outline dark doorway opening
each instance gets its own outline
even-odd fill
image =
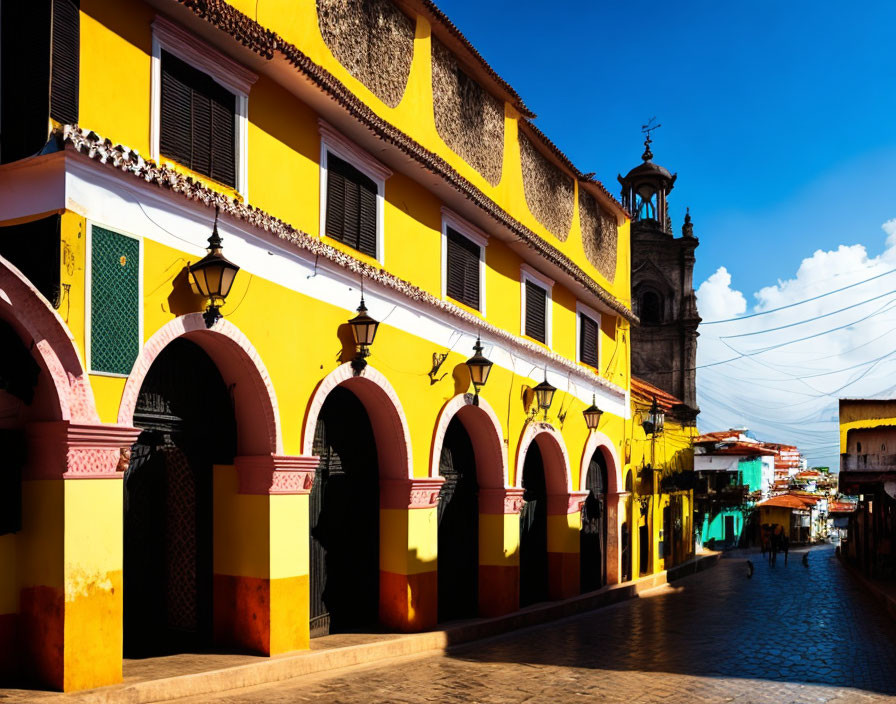
[[[548,580],[547,529],[547,494],[543,458],[537,445],[534,441],[529,447],[524,461],[522,482],[524,502],[520,517],[520,605],[525,606],[549,599]]]
[[[198,345],[181,338],[168,345],[153,363],[141,387],[134,415],[134,426],[144,429],[132,449],[131,461],[124,478],[124,651],[126,657],[144,657],[208,648],[212,639],[213,527],[212,523],[213,485],[212,468],[214,464],[232,464],[236,453],[236,426],[230,393],[212,360]]]
[[[724,539],[726,547],[733,547],[736,542],[735,519],[734,515],[726,515],[724,518]]]
[[[343,387],[336,387],[328,396],[321,410],[315,430],[313,451],[320,459],[310,497],[310,628],[312,637],[333,633],[371,630],[377,628],[379,601],[379,488],[378,461],[374,433],[365,407],[355,394]]]
[[[650,537],[649,526],[645,517],[644,524],[639,526],[639,571],[641,576],[646,575],[649,569],[649,561]]]
[[[583,593],[596,590],[604,586],[606,581],[607,526],[606,505],[607,467],[602,451],[598,449],[591,458],[586,476],[588,493],[582,509],[582,526],[580,534],[580,588]]]
[[[438,511],[438,616],[440,621],[475,617],[478,613],[478,487],[474,451],[471,439],[456,416],[449,424],[442,447],[439,473],[445,480],[440,491]]]

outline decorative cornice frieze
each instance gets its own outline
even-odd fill
[[[288,456],[271,454],[254,456],[237,456],[234,461],[238,479],[238,494],[282,495],[310,493],[319,461],[319,456]]]
[[[588,491],[572,491],[567,494],[548,495],[547,507],[549,515],[566,515],[580,512],[585,501],[589,493]]]
[[[28,444],[28,458],[23,477],[28,480],[47,479],[72,479],[121,478],[129,464],[131,447],[140,435],[141,429],[119,425],[95,424],[74,424],[67,421],[30,423],[26,428]]]
[[[547,360],[575,377],[603,388],[618,396],[625,396],[625,389],[601,377],[588,369],[521,337],[489,323],[450,302],[439,298],[383,270],[370,265],[308,234],[261,210],[227,197],[205,186],[201,182],[170,167],[145,159],[137,152],[102,138],[94,132],[82,129],[76,125],[65,125],[56,133],[62,144],[91,159],[210,208],[219,207],[222,213],[271,234],[317,258],[327,260],[337,266],[402,295],[412,301],[422,303],[455,318],[474,331],[480,331],[519,351]]]
[[[441,476],[434,478],[392,479],[380,479],[380,507],[384,509],[394,509],[401,510],[434,508],[438,505],[439,493],[444,480]]]
[[[516,487],[505,487],[497,489],[479,488],[479,510],[481,514],[493,515],[508,514],[517,514],[522,510],[524,489]]]

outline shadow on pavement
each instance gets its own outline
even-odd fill
[[[896,623],[840,566],[830,545],[808,550],[808,568],[801,563],[806,550],[792,550],[786,567],[781,555],[773,568],[757,553],[725,558],[712,570],[682,580],[652,594],[568,620],[453,649],[448,654],[455,659],[482,662],[508,662],[579,668],[685,674],[706,677],[730,677],[855,688],[882,694],[896,694]],[[756,572],[748,579],[747,558],[752,561]]]

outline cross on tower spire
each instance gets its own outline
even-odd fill
[[[657,118],[654,116],[649,119],[648,123],[642,125],[641,130],[646,136],[644,143],[645,149],[641,159],[646,162],[651,160],[653,158],[653,154],[650,149],[650,144],[652,143],[651,132],[661,127],[661,124],[653,124]]]

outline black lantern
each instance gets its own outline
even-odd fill
[[[481,387],[485,385],[491,370],[493,363],[482,354],[482,348],[479,336],[477,334],[477,340],[474,346],[475,355],[466,361],[466,362],[475,391],[474,398],[474,405],[478,405],[478,398]]]
[[[664,413],[659,407],[654,396],[652,404],[649,410],[647,419],[642,422],[642,427],[647,435],[655,435],[662,432],[664,424]]]
[[[362,293],[360,305],[357,309],[358,315],[349,320],[356,348],[356,355],[351,364],[356,374],[361,372],[367,365],[366,357],[370,354],[369,347],[373,344],[379,323],[368,314]]]
[[[592,405],[587,408],[583,411],[583,414],[588,430],[594,430],[598,428],[599,422],[602,415],[603,411],[596,406],[594,394],[592,400]]]
[[[551,405],[556,389],[547,381],[545,373],[545,380],[534,387],[534,391],[536,396],[539,408],[544,410],[545,420],[547,417],[547,412]]]
[[[222,241],[218,233],[217,225],[219,210],[216,206],[215,221],[212,234],[208,241],[208,254],[195,264],[188,265],[189,270],[202,296],[208,300],[209,304],[203,316],[207,327],[211,327],[217,320],[221,318],[220,307],[225,301],[230,291],[236,275],[240,268],[225,258],[222,254]]]

